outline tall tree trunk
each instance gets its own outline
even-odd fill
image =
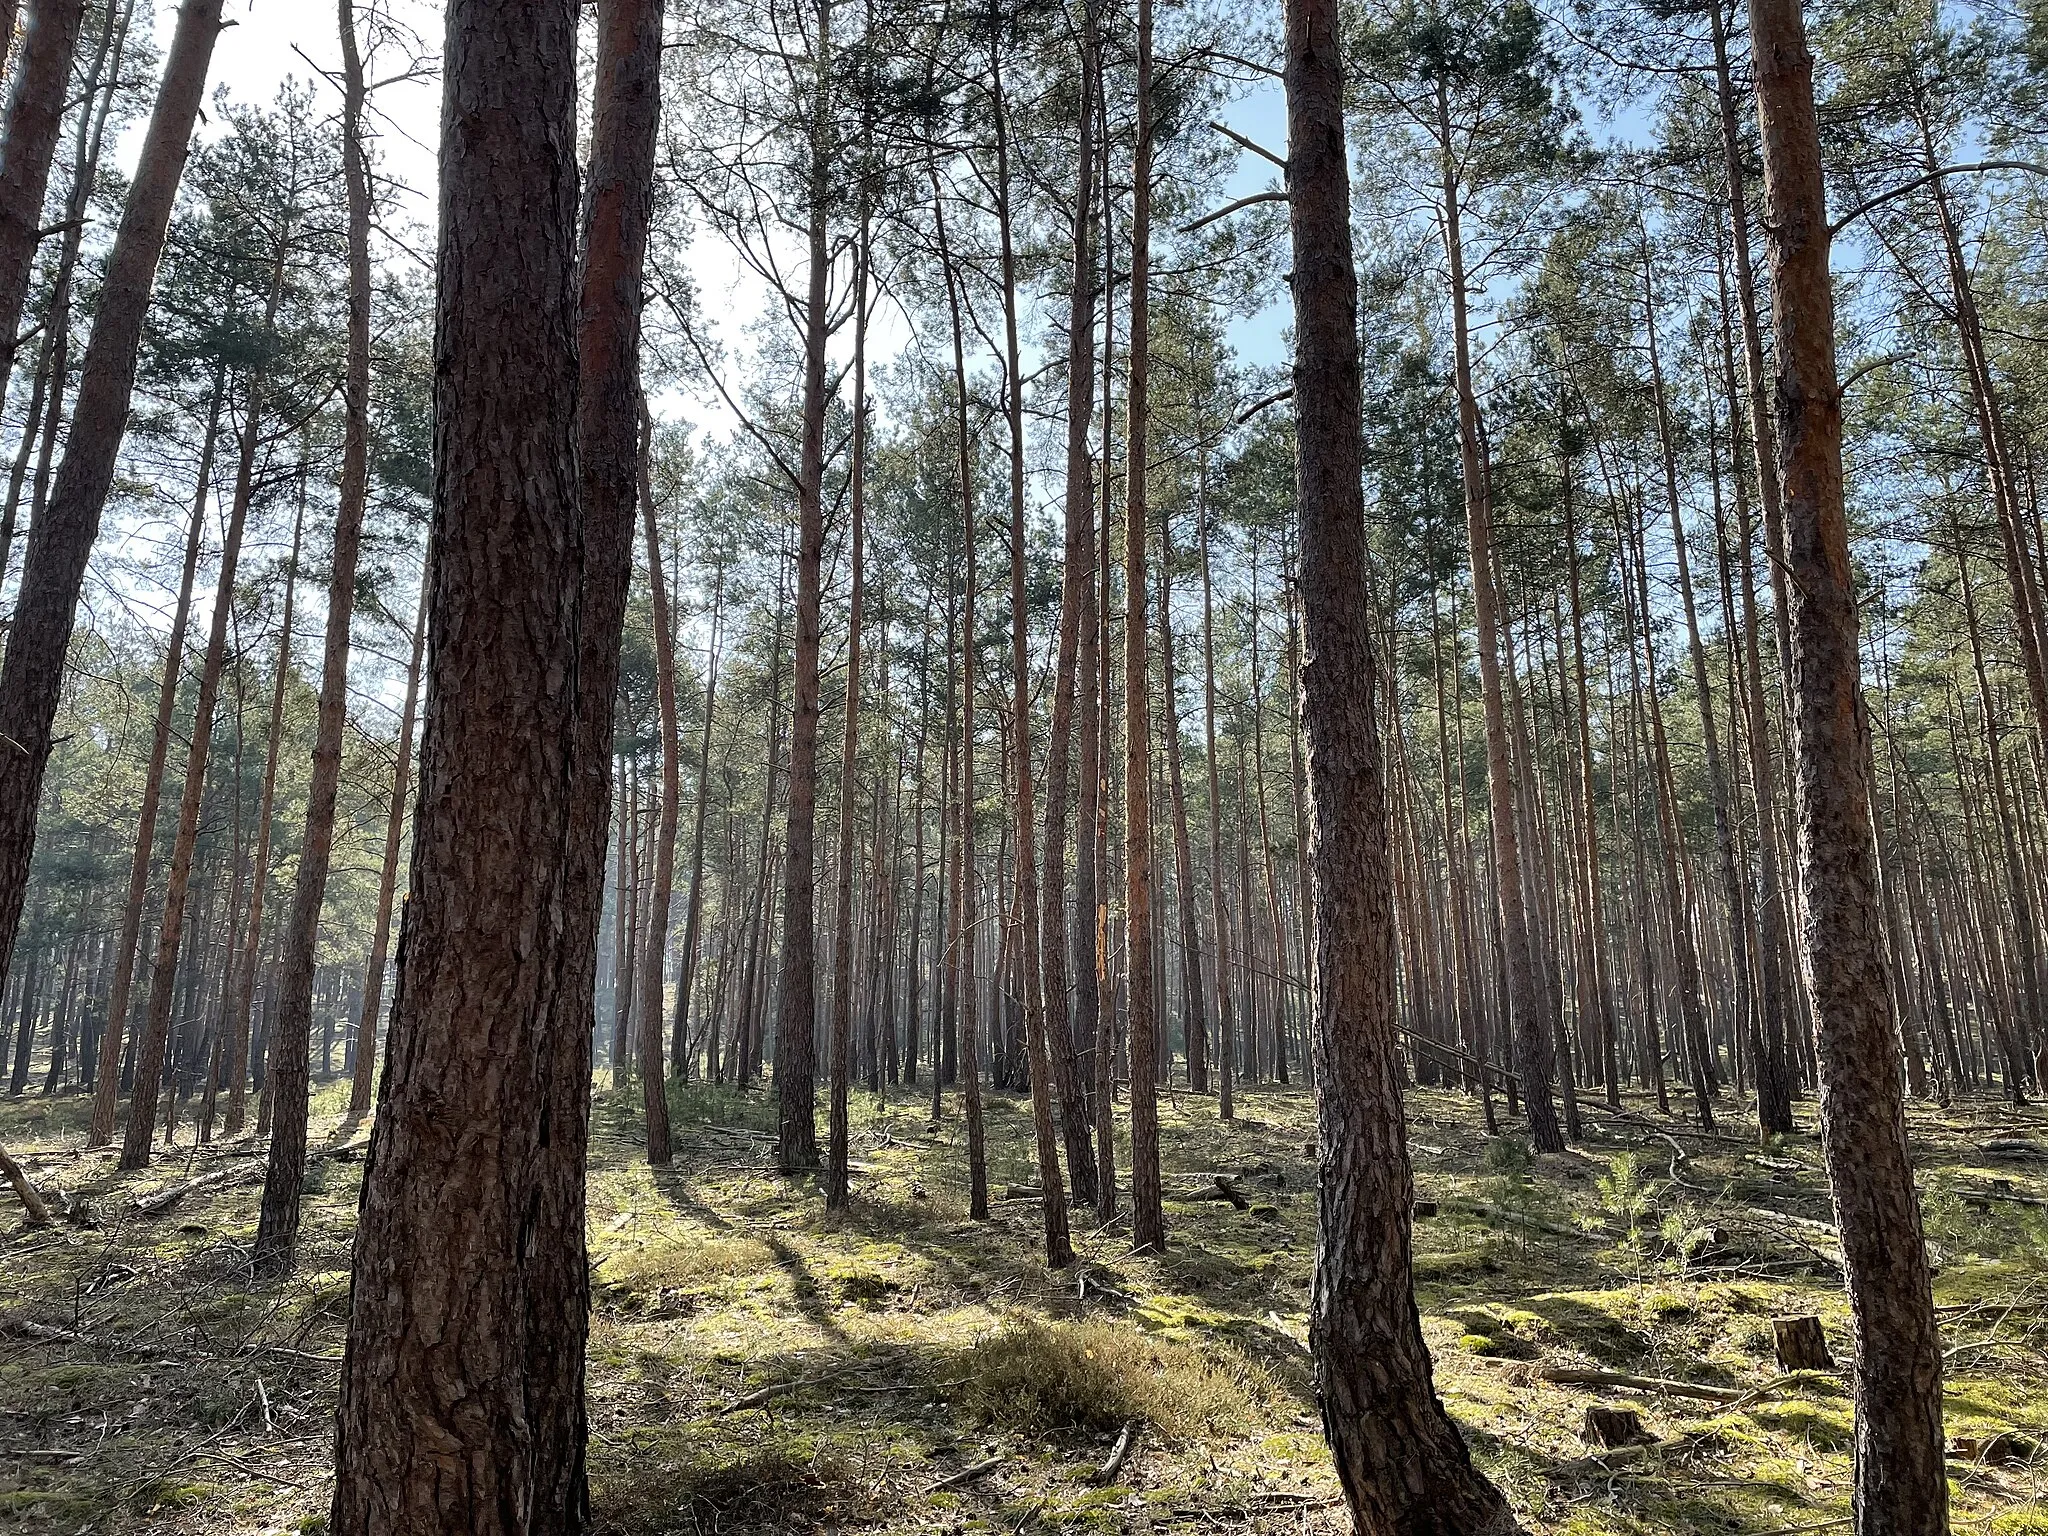
[[[49,502],[30,531],[22,590],[0,674],[0,735],[12,748],[0,756],[0,985],[19,925],[34,847],[36,812],[84,573],[111,485],[133,390],[144,318],[221,20],[223,0],[184,0],[114,245],[109,253],[65,452]]]
[[[50,166],[59,139],[70,90],[74,54],[85,8],[85,0],[31,0],[23,35],[20,58],[14,70],[0,134],[0,384],[12,374],[24,302],[38,248]],[[0,50],[12,42],[15,8],[8,4]]]
[[[459,1529],[479,1535],[580,1530],[585,1518],[581,1390],[587,1305],[582,1219],[588,1029],[568,1031],[558,993],[580,775],[583,540],[579,507],[574,0],[454,0],[447,6],[435,380],[434,566],[423,758],[388,1055],[364,1178],[340,1406],[330,1529],[341,1536],[396,1530]],[[640,67],[635,103],[653,91],[652,59],[635,47]],[[607,5],[606,23],[654,10]],[[594,903],[594,879],[572,893]],[[602,872],[601,852],[578,867]]]
[[[106,1023],[102,1034],[88,1147],[110,1144],[116,1123],[119,1074],[149,875],[155,860],[155,835],[169,745],[182,677],[191,601],[207,508],[211,502],[213,467],[226,384],[225,367],[217,369],[207,425],[202,442],[197,483],[161,683],[149,757],[136,827],[136,837],[116,950]]]
[[[1047,1041],[1061,1100],[1061,1121],[1072,1199],[1081,1208],[1095,1205],[1097,1173],[1075,1033],[1078,1024],[1092,1038],[1094,1020],[1085,1000],[1092,997],[1094,785],[1088,781],[1099,769],[1099,740],[1091,738],[1094,601],[1093,485],[1089,433],[1093,410],[1094,307],[1096,280],[1089,235],[1094,213],[1094,124],[1099,58],[1097,0],[1085,0],[1079,49],[1081,71],[1072,227],[1073,257],[1068,318],[1068,384],[1062,593],[1046,777],[1041,976]],[[1081,699],[1081,758],[1072,911],[1067,904],[1066,847],[1070,765],[1077,694]],[[1083,1006],[1070,1012],[1069,950]]]
[[[957,452],[964,556],[960,683],[961,714],[959,748],[959,825],[955,868],[957,921],[955,925],[959,1015],[958,1074],[962,1086],[968,1145],[971,1219],[984,1220],[989,1216],[978,1032],[977,941],[974,813],[977,799],[975,763],[977,646],[978,536],[959,285],[950,256],[944,220],[944,203],[934,170],[934,210],[942,274],[947,286],[954,368]]]
[[[830,1021],[828,1160],[824,1202],[828,1210],[843,1210],[849,1203],[849,1092],[854,958],[854,855],[861,682],[861,650],[865,570],[866,337],[869,230],[863,216],[855,259],[854,411],[849,490],[851,575],[838,813],[834,950],[834,981]]]
[[[722,558],[715,568],[711,613],[711,631],[705,678],[704,720],[698,756],[691,850],[691,872],[672,1036],[675,1060],[671,1069],[687,1076],[690,1054],[687,1048],[692,991],[695,984],[702,923],[706,820],[709,802],[709,762],[712,748],[723,619],[725,568]],[[715,1011],[709,1041],[711,1077],[722,1082]],[[725,979],[721,965],[720,983]]]
[[[675,671],[675,638],[664,571],[664,555],[646,463],[652,449],[651,423],[643,415],[638,474],[638,497],[644,520],[657,683],[660,784],[647,915],[638,970],[639,1073],[641,1078],[646,1154],[651,1165],[666,1168],[673,1160],[663,1053],[664,1012],[662,997],[673,890],[674,856],[680,816],[680,736]]]
[[[1897,1036],[1887,981],[1861,700],[1856,598],[1845,511],[1828,218],[1808,43],[1799,0],[1749,0],[1761,129],[1777,364],[1777,421],[1789,560],[1801,884],[1805,911],[1805,964],[1816,1016],[1822,1138],[1838,1213],[1856,1345],[1853,1521],[1857,1536],[1929,1536],[1946,1530],[1948,1493],[1943,1458],[1940,1342],[1904,1119]]]
[[[1140,1250],[1162,1250],[1166,1242],[1160,1182],[1156,1076],[1159,1017],[1154,991],[1149,733],[1150,725],[1146,559],[1147,527],[1150,204],[1153,153],[1151,112],[1153,0],[1139,0],[1137,23],[1136,115],[1131,246],[1131,320],[1125,508],[1125,752],[1126,940],[1128,960],[1128,1036],[1131,1070],[1133,1245]]]
[[[1378,717],[1380,679],[1366,602],[1367,560],[1361,479],[1362,405],[1337,9],[1334,0],[1288,0],[1285,29],[1296,340],[1297,484],[1305,656],[1303,684],[1310,789],[1320,1220],[1310,1334],[1325,1430],[1355,1524],[1372,1536],[1481,1536],[1514,1529],[1505,1502],[1471,1464],[1462,1439],[1437,1397],[1413,1295],[1410,1264],[1412,1193],[1395,1017],[1395,963],[1388,825]]]
[[[1013,244],[1008,110],[1002,82],[1000,37],[991,36],[990,56],[997,169],[996,200],[1004,315],[1005,406],[1009,429],[1009,569],[1012,679],[1011,702],[1017,926],[1014,981],[1022,1003],[1024,1048],[1042,1197],[1043,1232],[1048,1266],[1057,1270],[1073,1263],[1066,1203],[1053,1124],[1051,1054],[1047,1044],[1041,968],[1041,939],[1030,701],[1031,695],[1028,632],[1023,365],[1019,334],[1016,262]]]
[[[142,1034],[136,1050],[136,1072],[119,1164],[124,1171],[148,1165],[156,1122],[159,1082],[171,1034],[189,884],[198,835],[221,675],[224,664],[242,539],[252,498],[256,456],[262,425],[262,379],[259,372],[249,379],[237,475],[224,537],[207,647],[202,660],[178,820],[175,829]],[[264,319],[264,331],[269,331],[282,285],[284,262],[280,244]]]
[[[1438,105],[1445,242],[1449,261],[1462,476],[1470,553],[1485,728],[1497,902],[1502,930],[1510,1027],[1533,1144],[1540,1151],[1562,1151],[1564,1145],[1550,1088],[1552,1056],[1522,897],[1521,851],[1516,824],[1516,789],[1512,769],[1501,677],[1498,602],[1493,565],[1491,491],[1471,370],[1466,279],[1460,217],[1461,194],[1449,148],[1449,123],[1444,86],[1438,85]]]
[[[1234,1088],[1237,1069],[1232,964],[1222,851],[1222,820],[1216,725],[1216,675],[1212,565],[1210,540],[1211,516],[1205,499],[1199,508],[1199,549],[1202,573],[1204,685],[1204,729],[1208,808],[1209,877],[1214,948],[1214,992],[1218,1017],[1219,1115],[1226,1122],[1234,1119]]]
[[[258,802],[255,846],[251,864],[251,893],[242,942],[232,948],[233,980],[229,988],[226,1015],[229,1102],[225,1127],[227,1136],[239,1135],[244,1123],[251,1007],[270,875],[270,846],[277,773],[284,723],[284,710],[291,672],[291,647],[298,566],[303,534],[304,472],[301,468],[300,499],[281,618],[278,653],[268,721],[265,761]]]
[[[1173,548],[1170,516],[1161,516],[1159,592],[1162,673],[1163,728],[1175,863],[1176,913],[1182,959],[1184,996],[1182,1007],[1190,1089],[1196,1092],[1207,1092],[1207,1022],[1203,994],[1199,916],[1182,764],[1177,665],[1171,618]]]
[[[372,943],[364,981],[349,1113],[355,1119],[369,1113],[378,1043],[383,1024],[382,1000],[402,836],[410,797],[413,749],[431,580],[431,550],[423,568],[396,748],[393,782],[387,816]]]
[[[777,1013],[775,1074],[778,1098],[777,1166],[787,1175],[819,1168],[815,1118],[816,971],[815,932],[817,745],[820,708],[819,664],[824,523],[823,500],[830,251],[827,198],[831,175],[832,0],[817,0],[807,194],[808,284],[802,307],[805,328],[801,448],[796,491],[799,511],[796,622],[785,863],[781,991]]]

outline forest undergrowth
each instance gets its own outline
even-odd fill
[[[818,1187],[772,1173],[772,1103],[759,1093],[677,1087],[675,1171],[646,1166],[625,1096],[597,1098],[588,1207],[594,1307],[590,1354],[591,1482],[597,1530],[625,1536],[782,1531],[1343,1531],[1347,1521],[1318,1424],[1305,1342],[1316,1208],[1312,1100],[1303,1091],[1243,1091],[1235,1125],[1219,1124],[1213,1100],[1168,1094],[1161,1112],[1171,1246],[1162,1258],[1131,1254],[1126,1221],[1077,1229],[1075,1269],[1051,1274],[1038,1261],[1028,1100],[990,1097],[991,1221],[969,1222],[957,1120],[932,1133],[927,1099],[855,1100],[853,1209],[827,1217]],[[1589,1104],[1583,1145],[1557,1157],[1482,1133],[1477,1103],[1450,1091],[1414,1090],[1408,1103],[1417,1188],[1415,1287],[1442,1394],[1479,1460],[1533,1530],[1565,1534],[1819,1531],[1848,1524],[1851,1428],[1846,1381],[1833,1371],[1780,1372],[1772,1319],[1817,1314],[1837,1362],[1848,1361],[1847,1316],[1817,1141],[1805,1130],[1762,1151],[1735,1137],[1709,1137],[1634,1100],[1618,1114]],[[134,1176],[85,1148],[86,1102],[0,1102],[0,1136],[63,1215],[52,1229],[0,1229],[0,1525],[30,1533],[322,1531],[364,1130],[344,1121],[345,1087],[314,1099],[314,1152],[299,1275],[279,1288],[252,1284],[248,1264],[261,1184],[260,1144],[244,1139],[183,1151]],[[1912,1115],[1947,1358],[1946,1421],[1957,1530],[2048,1534],[2048,1112],[1976,1104]],[[1589,1405],[1635,1409],[1645,1441],[1604,1452],[1581,1437]]]

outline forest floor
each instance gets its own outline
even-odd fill
[[[591,1476],[598,1529],[621,1536],[811,1530],[895,1532],[1343,1531],[1347,1524],[1318,1428],[1304,1338],[1315,1216],[1312,1101],[1300,1091],[1244,1091],[1235,1125],[1217,1123],[1214,1101],[1173,1094],[1162,1104],[1170,1251],[1134,1257],[1124,1223],[1100,1231],[1076,1212],[1077,1269],[1055,1276],[1041,1266],[1038,1204],[1004,1194],[1034,1182],[1026,1101],[989,1098],[992,1221],[968,1221],[958,1120],[934,1135],[915,1092],[880,1107],[856,1094],[854,1210],[827,1218],[818,1188],[769,1172],[771,1106],[762,1095],[678,1088],[675,1172],[649,1171],[624,1101],[597,1098],[589,1208],[595,1299],[590,1351]],[[1481,1134],[1476,1104],[1447,1090],[1411,1094],[1418,1297],[1443,1399],[1533,1532],[1814,1532],[1848,1524],[1851,1428],[1845,1381],[1833,1371],[1781,1376],[1773,1357],[1773,1317],[1818,1314],[1837,1360],[1848,1358],[1847,1320],[1816,1139],[1802,1133],[1763,1153],[1735,1137],[1707,1138],[1634,1102],[1621,1115],[1589,1107],[1583,1146],[1553,1158]],[[51,1229],[0,1228],[0,1526],[27,1532],[316,1532],[323,1527],[362,1133],[336,1144],[341,1085],[316,1099],[314,1161],[298,1279],[277,1289],[252,1286],[246,1266],[261,1182],[250,1141],[177,1148],[134,1176],[84,1148],[85,1103],[0,1102],[0,1136],[48,1198],[63,1190],[83,1212]],[[2048,1532],[2048,1115],[1981,1104],[1912,1118],[1948,1349],[1947,1420],[1958,1531]],[[1603,1453],[1580,1437],[1589,1404],[1635,1408],[1652,1443]],[[198,1177],[212,1181],[153,1213],[134,1202]],[[1113,1481],[1098,1475],[1129,1424],[1134,1443]],[[1656,1379],[1638,1387],[1567,1379],[1576,1370]],[[1212,1197],[1225,1176],[1247,1207]]]

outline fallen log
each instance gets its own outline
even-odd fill
[[[1003,1455],[997,1454],[955,1473],[932,1484],[926,1489],[926,1493],[935,1493],[964,1485],[990,1473],[1005,1462],[1007,1458]]]
[[[1141,1426],[1137,1419],[1126,1423],[1108,1459],[1094,1472],[1092,1480],[1098,1484],[1105,1485],[1115,1482],[1134,1451]]]
[[[1566,1367],[1545,1367],[1538,1373],[1541,1379],[1552,1384],[1592,1386],[1643,1391],[1728,1403],[1740,1401],[1747,1395],[1743,1390],[1660,1378],[1644,1377],[1604,1370]]]

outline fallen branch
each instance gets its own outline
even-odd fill
[[[34,1227],[51,1225],[49,1210],[21,1168],[6,1152],[4,1148],[0,1148],[0,1172],[14,1189],[26,1211],[27,1225]]]
[[[720,1416],[727,1416],[763,1406],[779,1397],[788,1395],[807,1387],[825,1384],[844,1374],[849,1367],[829,1372],[821,1376],[784,1381],[757,1390],[737,1399],[720,1411]]]
[[[1541,1380],[1558,1385],[1580,1385],[1628,1389],[1728,1403],[1740,1402],[1747,1394],[1743,1390],[1660,1378],[1644,1377],[1602,1370],[1564,1367],[1546,1367],[1539,1372]]]
[[[260,1167],[241,1164],[198,1177],[148,1196],[138,1196],[131,1203],[131,1209],[145,1217],[159,1215],[176,1205],[186,1196],[201,1190],[251,1179],[263,1171]]]
[[[1104,1485],[1115,1482],[1133,1453],[1141,1427],[1139,1421],[1133,1420],[1126,1423],[1109,1457],[1093,1474],[1093,1482]]]
[[[964,1485],[990,1473],[1005,1462],[1007,1458],[1001,1454],[997,1454],[955,1473],[932,1484],[924,1491],[928,1494],[938,1492]]]

